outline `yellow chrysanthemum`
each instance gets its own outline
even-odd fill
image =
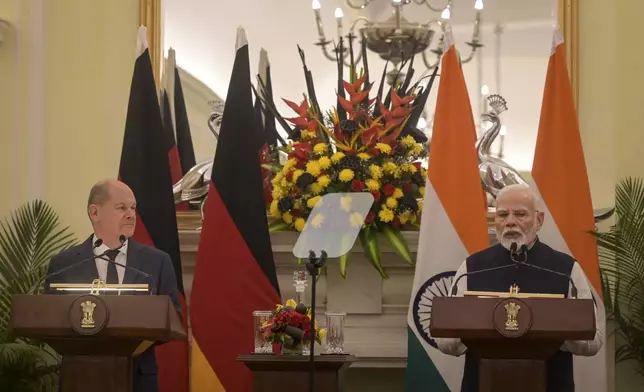
[[[350,222],[353,227],[357,227],[361,226],[364,221],[364,220],[363,216],[359,213],[357,212],[355,212],[350,215]]]
[[[423,151],[423,147],[422,144],[418,144],[418,143],[413,146],[412,151],[415,154],[419,154]]]
[[[281,172],[275,175],[271,181],[272,184],[279,184],[281,181],[283,177],[284,179],[284,174]]]
[[[371,175],[374,179],[378,179],[382,178],[383,172],[382,174],[382,169],[380,166],[373,164],[369,166],[369,170]]]
[[[297,302],[295,300],[291,299],[290,299],[286,301],[285,305],[286,307],[295,308],[297,307]]]
[[[402,189],[398,188],[395,188],[394,192],[392,196],[396,199],[402,198],[403,197],[403,193]]]
[[[278,218],[282,217],[278,207],[278,201],[279,200],[275,199],[271,202],[270,208],[270,212],[271,216]]]
[[[393,162],[389,162],[391,161],[387,162],[386,162],[382,165],[383,169],[384,172],[391,175],[395,174],[398,169],[398,166]]]
[[[301,207],[301,202],[299,199],[294,202],[293,210],[297,210],[301,209],[302,205]]]
[[[319,196],[315,196],[309,199],[308,199],[307,203],[307,207],[311,209],[313,209],[318,201],[319,201],[321,197]]]
[[[331,178],[327,175],[321,175],[317,180],[317,184],[318,184],[323,188],[327,187],[331,182]]]
[[[368,189],[371,190],[379,190],[380,188],[380,183],[378,180],[372,179],[368,179],[365,183]]]
[[[392,209],[396,208],[398,204],[397,200],[393,197],[389,197],[388,199],[387,197],[386,203],[387,207],[391,208]]]
[[[292,183],[296,183],[300,175],[304,173],[303,171],[298,169],[299,170],[295,170],[292,177]]]
[[[402,213],[398,215],[398,217],[401,224],[405,224],[409,221],[410,217],[410,211],[406,211]]]
[[[323,328],[319,330],[319,335],[322,340],[326,337],[327,333],[327,329]]]
[[[292,224],[293,220],[293,218],[290,212],[286,212],[282,215],[282,219],[285,223],[289,224]]]
[[[408,135],[401,140],[401,144],[405,147],[412,147],[415,143],[415,139],[410,135]]]
[[[422,211],[423,206],[424,202],[422,200],[417,202],[418,206],[418,210],[419,212]]]
[[[376,146],[376,148],[385,154],[389,154],[393,151],[392,150],[391,146],[385,143],[377,143]]]
[[[306,221],[302,218],[297,218],[295,221],[294,225],[296,230],[299,232],[303,231],[304,227],[305,227]]]
[[[344,182],[348,182],[352,180],[354,178],[354,174],[353,170],[349,169],[344,169],[339,173],[339,177],[340,181]]]
[[[371,158],[372,157],[368,154],[363,152],[364,153],[359,153],[357,156],[362,160],[367,160]]]
[[[379,212],[379,217],[382,222],[390,222],[394,219],[394,215],[393,211],[392,211],[386,207],[382,206],[384,207]]]
[[[410,163],[405,163],[400,166],[401,171],[406,172],[413,173],[417,172],[416,166]]]
[[[297,161],[295,158],[291,158],[285,163],[284,167],[285,171],[289,171],[288,170],[296,165]]]
[[[423,196],[424,196],[425,191],[425,187],[420,187],[419,190],[420,195]]]
[[[352,197],[350,196],[344,196],[340,198],[341,208],[345,211],[349,212],[351,208]]]
[[[335,152],[331,157],[331,161],[334,163],[336,163],[342,159],[345,155],[343,152]]]
[[[316,177],[320,174],[321,170],[321,168],[318,162],[316,161],[308,161],[306,165],[306,171],[315,177]]]
[[[313,148],[313,152],[318,155],[320,155],[324,154],[327,150],[328,147],[326,143],[317,143]]]
[[[304,139],[312,139],[316,137],[316,133],[312,131],[304,130],[301,133],[301,138]]]
[[[323,214],[317,214],[312,218],[311,222],[312,226],[318,228],[321,226],[324,221],[324,217]]]
[[[318,162],[320,166],[323,170],[328,169],[331,165],[331,161],[328,157],[324,156],[318,160]]]
[[[280,184],[281,187],[286,188],[288,187],[288,182],[286,178],[285,177],[281,179]]]
[[[318,183],[312,183],[310,186],[310,190],[312,193],[317,195],[323,191],[323,187]]]

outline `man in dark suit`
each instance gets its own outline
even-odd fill
[[[108,251],[108,257],[118,263],[135,269],[126,268],[99,258],[84,263],[52,277],[45,282],[45,288],[48,292],[50,283],[89,283],[99,278],[110,284],[128,284],[147,283],[156,295],[168,295],[180,315],[181,309],[176,278],[170,256],[162,251],[137,242],[131,238],[134,233],[136,222],[136,199],[131,189],[125,183],[115,180],[106,180],[95,184],[90,191],[87,209],[94,233],[81,244],[66,250],[55,256],[50,261],[48,273],[59,270],[79,261]],[[153,345],[133,361],[133,392],[158,392],[157,364]],[[154,284],[150,279],[134,270],[134,269],[150,274],[154,280]],[[127,239],[121,248],[116,250],[121,245],[120,238],[122,234]]]

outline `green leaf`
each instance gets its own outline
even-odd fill
[[[347,270],[348,260],[349,255],[350,251],[339,257],[340,264],[340,268],[341,276],[346,279]]]
[[[264,168],[274,173],[278,173],[282,171],[283,166],[278,164],[270,163],[267,163],[260,165]]]
[[[283,230],[289,227],[287,223],[280,219],[279,219],[272,221],[268,226],[269,230],[269,234],[270,233],[278,231]]]
[[[0,223],[0,390],[23,391],[53,391],[57,389],[57,371],[60,359],[56,353],[45,344],[37,341],[15,338],[9,328],[12,296],[18,294],[30,294],[41,288],[36,286],[45,275],[50,259],[63,250],[75,245],[76,241],[66,227],[61,227],[58,217],[51,207],[39,200],[35,200],[19,207]]]
[[[404,238],[399,230],[389,225],[381,225],[381,231],[390,242],[394,248],[397,254],[403,258],[408,264],[413,265],[414,261],[411,256],[411,253],[406,242]]]
[[[615,191],[615,204],[616,224],[606,232],[589,231],[588,234],[594,236],[597,240],[604,305],[606,310],[606,319],[614,322],[615,332],[624,342],[615,352],[617,362],[632,360],[638,363],[637,372],[644,376],[644,184],[641,179],[625,178],[617,184]]]
[[[388,276],[383,267],[381,263],[379,245],[378,240],[377,233],[376,229],[372,228],[371,226],[367,226],[360,231],[359,236],[363,248],[366,256],[370,262],[378,271],[383,279],[388,279]]]

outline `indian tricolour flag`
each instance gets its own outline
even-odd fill
[[[550,246],[575,258],[587,276],[598,308],[597,314],[601,332],[606,339],[605,312],[602,297],[596,239],[586,232],[594,229],[593,209],[584,156],[568,71],[566,64],[564,41],[560,30],[556,28],[553,35],[553,43],[546,76],[535,154],[532,170],[532,187],[540,196],[545,214],[544,224],[539,233],[540,239]],[[575,386],[577,391],[602,392],[607,391],[606,351],[604,347],[593,357],[574,357]]]
[[[406,379],[406,392],[435,391],[459,391],[464,365],[463,357],[454,357],[441,353],[429,333],[429,322],[433,297],[446,295],[456,271],[467,256],[489,246],[486,218],[486,202],[478,171],[478,162],[475,148],[476,132],[467,89],[450,29],[447,30],[444,41],[447,49],[442,59],[439,86],[429,160],[428,177],[425,192],[415,274],[408,316],[408,361]]]

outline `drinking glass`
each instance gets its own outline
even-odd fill
[[[254,325],[254,354],[272,354],[273,350],[272,343],[267,340],[264,334],[261,329],[262,325],[271,318],[273,312],[269,311],[253,311]]]
[[[326,338],[326,354],[344,354],[344,328],[346,312],[326,312],[325,314],[327,331]]]

